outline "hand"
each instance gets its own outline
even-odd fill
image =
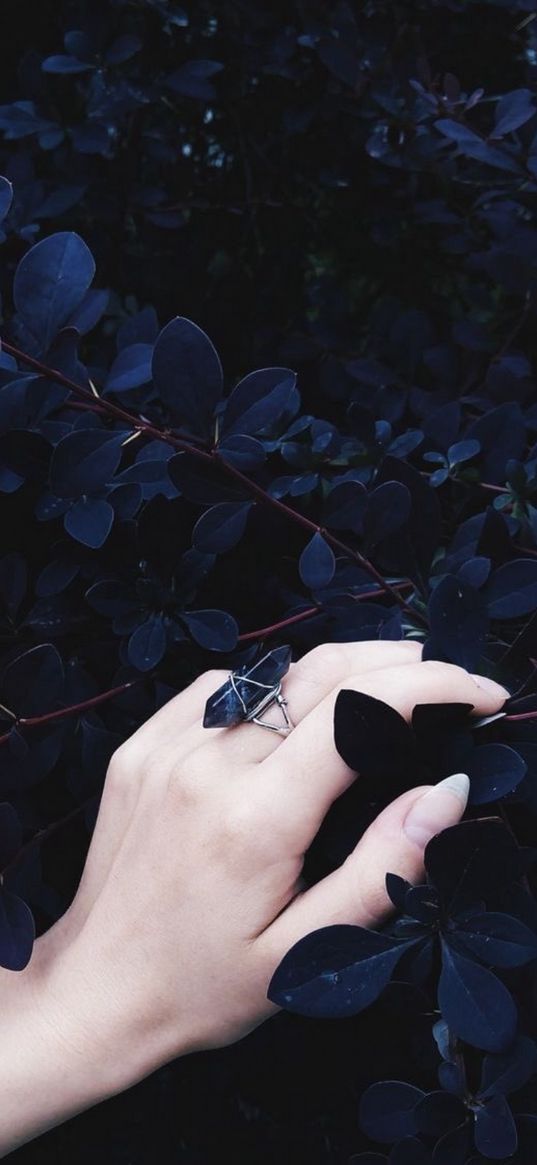
[[[412,641],[323,644],[291,666],[283,685],[295,728],[286,738],[251,724],[207,730],[201,724],[206,698],[228,678],[227,670],[208,671],[163,707],[117,750],[110,763],[96,827],[81,882],[69,912],[48,934],[47,951],[54,951],[49,1004],[60,1031],[65,1024],[64,999],[73,998],[80,1045],[95,1045],[96,1036],[116,1046],[122,1071],[147,1071],[184,1051],[220,1046],[238,1039],[279,1009],[265,995],[273,971],[291,945],[311,930],[337,921],[377,926],[391,908],[383,885],[387,869],[414,881],[421,874],[423,848],[430,836],[461,818],[465,800],[455,790],[439,791],[422,800],[423,788],[405,793],[378,817],[341,869],[305,892],[300,881],[303,857],[331,804],[357,776],[340,758],[333,743],[333,709],[338,689],[350,686],[384,699],[408,719],[416,702],[468,701],[479,715],[496,712],[508,693],[484,691],[464,669],[448,664],[421,661],[421,647]]]
[[[383,884],[387,870],[414,881],[421,876],[424,846],[431,836],[461,819],[469,782],[464,777],[439,787],[414,789],[402,795],[378,816],[340,869],[307,890],[301,880],[302,859],[330,806],[356,778],[334,748],[332,711],[339,688],[353,688],[383,699],[409,720],[415,703],[459,701],[473,703],[476,716],[496,712],[510,693],[496,685],[481,688],[467,671],[454,665],[421,660],[421,647],[414,642],[369,641],[320,645],[290,667],[282,687],[295,728],[286,738],[254,724],[204,730],[201,723],[206,698],[228,678],[227,670],[208,671],[151,717],[116,751],[109,766],[97,821],[80,884],[69,911],[37,942],[25,972],[44,1022],[76,1077],[76,1063],[97,1074],[106,1095],[122,1090],[178,1055],[235,1042],[279,1009],[266,998],[269,981],[288,948],[310,931],[337,922],[377,927],[392,909]],[[263,716],[282,715],[273,705]],[[79,1099],[78,1109],[96,1101]]]

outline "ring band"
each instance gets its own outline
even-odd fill
[[[286,736],[294,726],[286,710],[287,700],[281,694],[282,689],[281,680],[288,670],[291,660],[291,648],[287,644],[269,652],[249,667],[244,666],[230,673],[227,681],[216,690],[206,703],[203,720],[203,727],[229,726],[243,722],[253,723]],[[281,725],[275,725],[259,719],[258,714],[276,702],[282,711],[285,723]]]

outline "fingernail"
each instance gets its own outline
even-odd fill
[[[506,688],[485,676],[473,673],[469,673],[479,687],[498,698],[504,699],[508,698],[512,695]]]
[[[408,837],[419,846],[424,847],[434,835],[446,828],[459,822],[466,806],[471,782],[465,773],[456,773],[444,779],[430,789],[413,804],[404,821],[403,828]]]

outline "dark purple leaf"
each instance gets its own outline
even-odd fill
[[[82,302],[95,274],[95,265],[92,255],[84,241],[75,232],[61,232],[52,235],[35,244],[21,259],[15,273],[13,291],[15,306],[26,327],[33,337],[39,351],[46,351],[61,328]]]
[[[388,936],[348,924],[322,928],[307,935],[292,946],[275,971],[269,984],[267,995],[271,1001],[294,1013],[306,1016],[334,1018],[355,1015],[376,1000],[388,983],[397,964],[403,953],[414,945],[414,940],[400,942]]]
[[[444,906],[453,914],[465,907],[495,894],[522,875],[523,869],[521,854],[515,840],[502,821],[491,818],[476,821],[468,820],[443,830],[430,841],[425,850],[425,865],[429,879],[440,892]]]
[[[495,125],[490,137],[494,139],[499,138],[507,133],[511,133],[522,126],[535,114],[536,108],[533,102],[533,95],[529,89],[521,88],[505,94],[498,102],[495,112]]]
[[[4,670],[0,684],[1,702],[20,717],[30,717],[54,710],[58,707],[63,694],[64,682],[64,672],[62,660],[56,648],[51,643],[43,643],[26,651],[11,661]]]
[[[201,646],[209,650],[226,652],[232,650],[236,647],[239,631],[236,621],[230,614],[224,611],[207,609],[195,611],[181,611],[179,617],[186,625],[193,639]]]
[[[1,223],[8,213],[10,209],[13,197],[13,187],[11,182],[4,177],[0,177],[0,221]]]
[[[66,512],[64,518],[64,527],[67,533],[78,542],[93,549],[97,549],[103,546],[111,531],[114,519],[114,509],[107,500],[88,497],[80,497]]]
[[[406,486],[396,481],[388,481],[374,489],[368,496],[363,525],[366,545],[371,547],[389,537],[408,522],[411,510],[411,495]]]
[[[348,481],[336,485],[332,488],[324,500],[321,525],[335,529],[349,529],[361,534],[364,514],[368,501],[368,495],[364,485],[360,482]]]
[[[295,388],[297,378],[295,371],[282,367],[260,369],[250,373],[239,382],[232,391],[226,403],[221,425],[221,435],[226,438],[232,434],[241,434],[252,435],[262,433],[264,429],[274,424],[286,410],[291,402],[298,400]]]
[[[335,571],[335,557],[331,547],[318,530],[312,537],[303,550],[300,556],[298,566],[300,577],[305,586],[315,589],[327,586],[332,579]]]
[[[504,1096],[496,1095],[489,1100],[483,1105],[476,1108],[474,1136],[476,1148],[488,1159],[499,1160],[510,1157],[516,1152],[518,1140],[516,1127],[510,1107]]]
[[[458,922],[457,929],[450,932],[453,938],[475,957],[492,966],[507,968],[521,966],[537,958],[537,935],[519,920],[509,915],[496,912],[488,912],[471,916],[466,922]]]
[[[101,429],[80,429],[70,433],[61,439],[53,451],[50,467],[50,485],[53,492],[58,498],[78,498],[82,495],[98,490],[113,477],[122,455],[122,444],[128,435],[124,432],[114,433]]]
[[[433,1091],[423,1096],[417,1105],[414,1114],[416,1130],[423,1135],[439,1137],[454,1129],[458,1128],[465,1120],[466,1113],[464,1104],[460,1098],[448,1092],[440,1091]]]
[[[483,1060],[479,1092],[480,1098],[486,1098],[495,1095],[506,1095],[519,1089],[524,1086],[537,1070],[537,1047],[534,1040],[523,1035],[519,1035],[510,1049],[506,1053],[485,1056]]]
[[[438,1003],[440,1010],[453,1032],[466,1042],[486,1051],[503,1052],[514,1039],[517,1021],[517,1010],[511,994],[504,985],[492,972],[460,954],[446,941],[442,939],[442,970],[438,986]]]
[[[164,654],[166,646],[166,637],[165,628],[161,617],[153,615],[137,628],[131,635],[128,641],[127,652],[130,663],[140,671],[150,670],[160,662]]]
[[[415,738],[410,727],[401,715],[390,705],[366,693],[344,688],[337,693],[334,709],[334,740],[336,749],[347,765],[363,775],[381,780],[385,776],[402,774],[415,769],[417,759]]]
[[[414,1111],[418,1102],[423,1100],[425,1093],[420,1089],[401,1081],[385,1081],[372,1084],[362,1095],[359,1108],[359,1122],[362,1129],[371,1139],[385,1143],[390,1143],[414,1134],[417,1130]]]
[[[514,618],[533,612],[537,605],[537,560],[517,558],[504,564],[493,572],[482,592],[490,617],[498,619]]]
[[[152,363],[152,373],[155,390],[170,413],[174,422],[199,436],[208,437],[212,435],[214,425],[213,418],[214,410],[222,395],[223,373],[219,357],[209,337],[192,321],[183,317],[176,317],[160,333],[155,345]]]
[[[2,888],[0,892],[0,966],[15,971],[21,970],[30,962],[35,936],[35,925],[32,912],[25,902],[18,896]]]
[[[195,524],[192,533],[192,543],[200,551],[212,553],[222,553],[237,545],[242,538],[246,525],[248,514],[254,503],[250,502],[225,502],[217,504],[202,514]]]
[[[471,781],[470,796],[470,804],[480,804],[489,803],[503,797],[517,787],[524,777],[527,767],[525,762],[516,750],[503,743],[489,743],[475,748],[465,761],[465,770]]]
[[[152,366],[153,344],[136,343],[130,346],[122,348],[113,363],[105,384],[106,391],[120,392],[134,388],[147,383],[151,380],[152,372]]]
[[[446,574],[432,591],[428,606],[430,629],[436,644],[443,654],[446,660],[462,667],[469,671],[477,670],[486,640],[489,623],[486,607],[482,595],[467,583],[451,574]]]

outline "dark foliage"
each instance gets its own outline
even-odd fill
[[[472,778],[468,819],[428,844],[424,885],[412,887],[388,871],[394,918],[380,933],[353,926],[324,927],[293,946],[275,973],[269,992],[284,1011],[236,1047],[179,1062],[14,1154],[23,1162],[210,1163],[226,1159],[258,1165],[477,1165],[488,1160],[534,1165],[537,1158],[537,882],[534,845],[537,810],[537,409],[534,372],[537,274],[537,27],[534,0],[370,0],[366,3],[176,3],[172,0],[47,0],[31,15],[8,0],[0,114],[1,332],[0,366],[1,658],[0,665],[0,965],[15,971],[28,964],[34,940],[66,910],[78,884],[111,753],[154,711],[209,667],[246,668],[271,647],[288,642],[296,659],[320,641],[418,638],[425,658],[454,663],[504,682],[513,695],[498,715],[472,720],[468,704],[418,705],[409,724],[380,700],[345,689],[337,696],[334,745],[361,778],[332,808],[306,857],[305,876],[313,883],[339,865],[382,806],[402,790],[464,770]]]

